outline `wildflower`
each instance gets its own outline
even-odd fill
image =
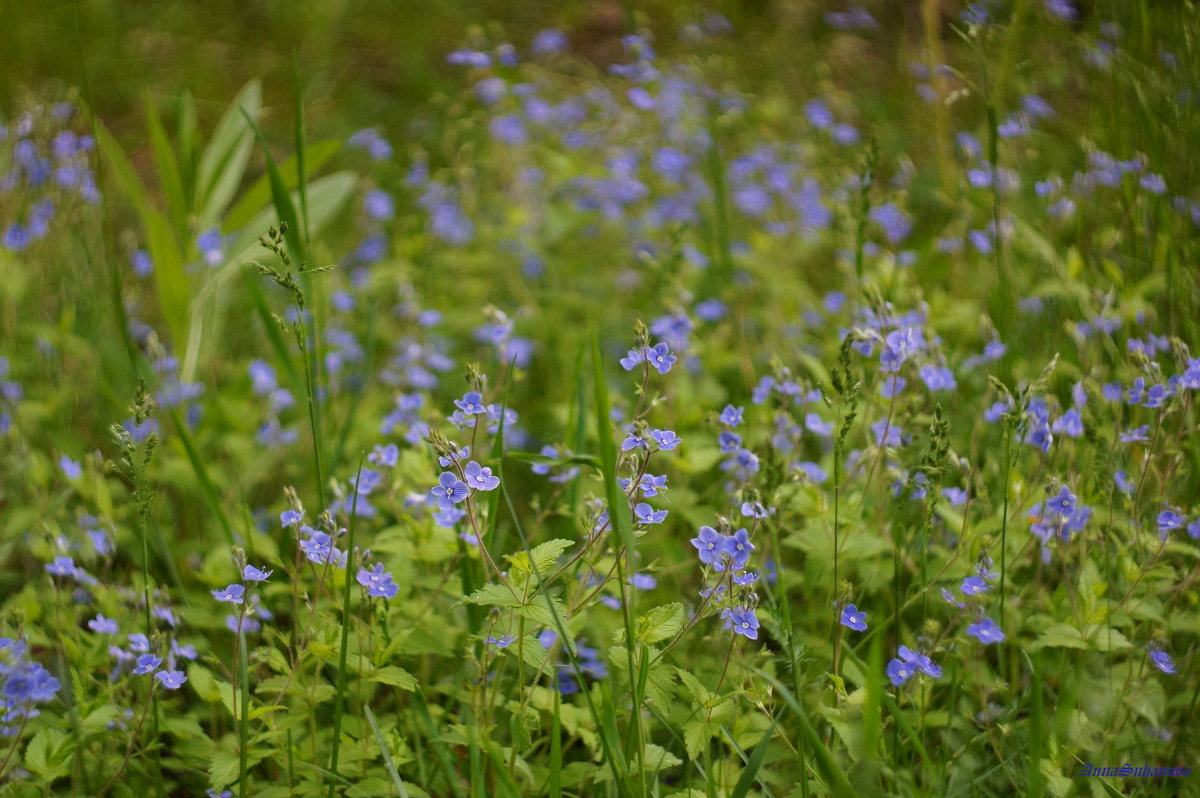
[[[214,598],[220,602],[227,602],[241,605],[244,601],[245,587],[240,584],[230,584],[227,588],[220,590],[212,590],[211,592]]]
[[[77,575],[78,569],[74,563],[72,558],[68,556],[60,556],[55,558],[52,562],[45,565],[45,570],[53,576],[68,577],[73,577]]]
[[[98,634],[102,634],[115,635],[119,633],[119,629],[115,620],[105,617],[102,613],[97,615],[94,619],[89,620],[87,624],[92,631]]]
[[[639,483],[639,487],[645,497],[654,497],[667,490],[666,485],[668,478],[666,474],[656,476],[648,474],[644,474]]]
[[[727,454],[736,452],[741,448],[742,440],[741,436],[736,433],[727,430],[723,430],[718,437],[718,444],[720,451]]]
[[[468,391],[462,398],[454,401],[455,406],[468,415],[477,415],[486,414],[487,410],[482,401],[482,397],[480,393],[476,391]]]
[[[909,664],[897,658],[893,658],[888,664],[886,670],[886,674],[893,685],[897,687],[901,686],[907,682],[915,673],[915,669]]]
[[[248,563],[243,570],[243,579],[249,582],[259,582],[267,580],[273,572],[270,570],[264,571]]]
[[[437,501],[440,510],[449,510],[456,504],[466,499],[469,493],[469,488],[467,484],[456,477],[452,472],[446,471],[439,476],[439,484],[431,488],[431,494]]]
[[[732,628],[733,632],[755,641],[758,637],[758,631],[760,624],[753,609],[747,608],[726,608],[720,616],[726,620],[726,628]]]
[[[64,455],[59,459],[59,465],[62,472],[67,479],[72,480],[79,479],[82,475],[82,468],[80,464],[68,456]]]
[[[1119,438],[1122,443],[1145,442],[1149,441],[1148,433],[1149,429],[1149,425],[1144,425],[1139,427],[1120,433]]]
[[[1170,530],[1182,528],[1186,519],[1177,512],[1169,508],[1161,511],[1156,520],[1159,532],[1164,535]]]
[[[670,349],[666,343],[659,343],[654,346],[646,350],[645,357],[646,361],[657,370],[659,374],[665,374],[669,372],[671,368],[677,360],[676,356],[670,353]]]
[[[963,580],[961,587],[962,593],[969,596],[979,595],[991,589],[991,586],[982,578],[978,576],[969,576]]]
[[[750,553],[756,549],[750,541],[748,531],[743,528],[737,530],[733,535],[725,537],[722,543],[724,551],[731,559],[735,568],[739,570],[744,569],[749,559]]]
[[[1177,670],[1172,658],[1168,653],[1160,649],[1151,647],[1149,650],[1149,656],[1153,664],[1161,671],[1167,674],[1175,674]]]
[[[630,371],[638,364],[645,361],[645,348],[641,349],[633,349],[629,350],[626,356],[620,359],[619,363],[626,371]]]
[[[668,510],[663,510],[655,511],[652,506],[645,502],[639,502],[634,509],[634,517],[637,522],[645,524],[655,524],[663,522],[668,514]]]
[[[633,587],[642,590],[650,590],[657,586],[657,580],[653,575],[647,574],[636,574],[631,577],[630,582]]]
[[[623,442],[621,448],[622,453],[638,448],[649,448],[645,438],[637,432],[631,430],[626,438]]]
[[[391,574],[386,571],[382,563],[376,563],[373,569],[369,570],[365,568],[360,569],[355,577],[358,583],[367,589],[368,596],[390,599],[394,598],[398,591],[398,587],[395,583]]]
[[[468,458],[470,453],[470,448],[464,446],[457,450],[451,449],[447,456],[439,456],[439,465],[444,468],[448,468],[455,463]]]
[[[744,571],[733,575],[733,579],[734,583],[742,587],[747,587],[756,583],[760,577],[758,573],[753,571]]]
[[[866,622],[867,614],[858,610],[855,604],[847,604],[841,613],[840,624],[856,631],[866,631],[868,627]]]
[[[187,680],[187,676],[183,671],[173,670],[158,671],[153,675],[166,689],[175,690],[180,688]]]
[[[986,644],[1002,642],[1005,640],[1005,635],[998,625],[991,619],[985,617],[981,622],[969,625],[966,630],[968,634],[977,638],[981,643]]]
[[[681,438],[678,437],[674,431],[662,429],[655,429],[651,431],[650,436],[658,445],[660,451],[670,451],[675,449],[681,442]]]
[[[494,645],[501,649],[506,648],[512,644],[516,639],[516,637],[512,635],[506,635],[500,638],[492,637],[486,638],[485,642],[490,645]]]
[[[151,673],[157,669],[162,662],[162,658],[148,653],[138,657],[133,672],[136,675],[143,675]]]
[[[945,601],[959,608],[965,607],[965,603],[956,600],[951,592],[947,588],[943,587],[941,590],[941,595]]]
[[[399,453],[398,445],[391,443],[386,445],[376,445],[373,451],[368,457],[368,461],[372,464],[381,467],[394,467],[398,461]]]
[[[743,420],[744,407],[736,407],[731,404],[727,404],[721,413],[719,419],[722,424],[733,427],[739,426]]]
[[[697,537],[690,540],[691,544],[698,550],[700,562],[706,565],[713,565],[716,571],[725,571],[723,560],[725,550],[724,541],[726,537],[709,526],[701,526]]]
[[[1069,516],[1074,510],[1077,499],[1066,486],[1063,486],[1057,494],[1046,501],[1045,505],[1046,511],[1062,516]]]
[[[756,519],[765,519],[770,515],[770,511],[762,503],[746,501],[741,504],[740,511],[743,516]]]
[[[500,483],[500,479],[492,474],[490,467],[482,467],[476,461],[471,461],[466,466],[464,472],[467,485],[471,488],[486,491],[491,491],[498,487]]]

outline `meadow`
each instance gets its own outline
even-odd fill
[[[1200,157],[1200,11],[1193,2],[1030,0],[606,4],[298,2],[289,14],[265,4],[132,4],[97,0],[31,9],[0,58],[0,796],[795,798],[814,796],[1200,796],[1200,411]]]

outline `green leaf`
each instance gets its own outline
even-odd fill
[[[555,565],[559,556],[574,545],[574,541],[563,539],[556,539],[538,545],[532,549],[531,554],[534,568],[540,573],[545,574]]]
[[[194,206],[199,212],[202,226],[215,226],[241,184],[253,148],[254,136],[252,124],[261,113],[262,90],[260,81],[255,79],[247,83],[223,113],[199,162]]]
[[[1030,650],[1038,650],[1048,647],[1057,647],[1077,649],[1089,649],[1088,643],[1078,629],[1065,623],[1057,623],[1042,632],[1037,639],[1030,646]]]
[[[673,637],[682,629],[685,618],[684,608],[681,603],[673,603],[652,609],[638,618],[638,636],[641,641],[651,644]]]
[[[411,692],[415,692],[419,686],[417,679],[407,671],[397,666],[386,666],[376,670],[370,677],[370,681],[392,686]]]
[[[681,668],[676,668],[676,672],[682,683],[686,688],[697,704],[701,706],[708,706],[714,696],[708,689],[704,687],[697,677],[688,671]]]
[[[684,725],[684,737],[685,745],[689,758],[694,760],[700,758],[716,730],[715,726],[704,719],[692,719]]]
[[[758,772],[762,765],[769,747],[769,743],[774,735],[775,725],[774,723],[766,730],[759,742],[755,747],[754,752],[747,763],[729,798],[745,798],[753,784]]]
[[[67,773],[65,762],[70,751],[64,750],[67,739],[63,732],[49,727],[42,727],[32,738],[25,752],[25,763],[29,770],[49,781]]]

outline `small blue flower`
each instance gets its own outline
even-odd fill
[[[638,365],[646,360],[645,348],[641,349],[633,349],[629,350],[626,356],[620,359],[619,363],[625,371],[630,371]]]
[[[979,576],[969,576],[964,579],[961,586],[962,594],[969,596],[978,595],[990,590],[992,586]]]
[[[446,471],[439,476],[439,484],[431,488],[431,495],[437,500],[438,508],[444,511],[451,509],[454,505],[466,499],[469,494],[469,486],[464,482],[460,480],[452,472]]]
[[[481,415],[487,413],[487,409],[482,402],[482,397],[480,393],[476,391],[470,391],[465,393],[462,399],[454,400],[454,404],[465,413],[469,415]]]
[[[162,664],[162,658],[151,654],[143,654],[137,658],[135,667],[132,672],[136,675],[143,675],[151,673],[157,669]]]
[[[1177,673],[1176,667],[1170,655],[1166,652],[1156,648],[1149,649],[1149,656],[1153,664],[1161,671],[1167,674],[1173,674]]]
[[[725,571],[723,560],[725,548],[724,543],[726,536],[719,533],[713,528],[709,526],[701,526],[697,537],[690,540],[691,544],[698,550],[701,563],[707,565],[713,565],[717,571]]]
[[[500,483],[500,479],[492,474],[490,467],[482,467],[476,461],[471,461],[466,466],[464,472],[466,482],[469,487],[477,490],[490,491],[498,487]]]
[[[645,356],[646,361],[657,370],[659,374],[664,374],[668,373],[673,365],[678,360],[676,356],[670,353],[670,349],[666,343],[659,343],[654,346],[647,349]]]
[[[500,638],[491,637],[485,638],[485,644],[494,645],[498,648],[506,648],[512,644],[516,639],[516,637],[512,635],[506,635]]]
[[[623,442],[621,448],[622,453],[638,448],[648,448],[648,444],[645,438],[634,431],[630,431],[627,437]]]
[[[68,556],[60,556],[55,558],[52,562],[45,565],[45,570],[53,576],[68,577],[73,577],[77,575],[78,569],[74,563],[72,558]]]
[[[281,513],[280,520],[282,526],[297,526],[302,522],[304,514],[303,511],[293,510],[289,509]]]
[[[748,562],[750,554],[756,549],[749,539],[749,534],[745,528],[737,530],[733,535],[725,537],[722,543],[724,552],[729,556],[735,569],[740,570],[744,568]]]
[[[267,580],[274,571],[269,570],[265,571],[247,563],[243,571],[243,580],[250,582],[261,582]]]
[[[64,455],[59,459],[59,465],[62,472],[67,479],[72,480],[79,479],[82,475],[82,468],[80,464],[68,456]]]
[[[736,407],[731,404],[727,404],[723,409],[719,418],[720,423],[732,427],[739,426],[743,421],[744,407]]]
[[[634,509],[634,517],[637,522],[645,524],[655,524],[663,522],[668,514],[668,510],[663,510],[655,511],[652,506],[645,502],[639,502]]]
[[[1064,485],[1057,494],[1046,501],[1045,507],[1048,512],[1063,516],[1069,516],[1074,510],[1077,501],[1075,495]]]
[[[727,608],[722,612],[722,616],[726,621],[726,628],[732,628],[733,632],[744,636],[749,639],[754,640],[758,639],[758,631],[760,624],[753,609],[749,608]]]
[[[173,670],[155,672],[154,676],[166,689],[175,690],[180,688],[187,680],[187,676],[183,671]]]
[[[658,445],[660,451],[670,451],[675,449],[682,441],[674,431],[662,429],[655,429],[651,431],[650,436]]]
[[[94,619],[89,620],[87,624],[92,631],[98,634],[102,634],[115,635],[119,633],[119,629],[115,620],[107,618],[102,613],[97,615]]]
[[[657,586],[657,580],[653,575],[647,574],[636,574],[631,577],[630,582],[633,587],[642,590],[650,590]]]
[[[355,577],[358,583],[367,589],[368,596],[388,599],[392,599],[397,595],[398,587],[395,583],[391,574],[386,571],[382,563],[376,563],[373,569],[369,570],[365,568],[360,569]]]
[[[220,590],[212,590],[211,592],[214,598],[220,602],[227,602],[241,605],[244,601],[245,587],[240,584],[230,584],[227,588]]]
[[[455,463],[459,462],[468,458],[470,454],[470,448],[465,446],[460,448],[456,451],[452,449],[447,456],[439,456],[439,465],[444,468],[448,468]]]
[[[867,614],[864,612],[860,612],[855,604],[849,604],[842,610],[840,621],[841,624],[856,631],[866,631],[868,627],[866,623]]]
[[[976,637],[983,645],[1002,642],[1005,640],[1005,635],[998,625],[991,619],[985,617],[981,622],[967,626],[967,634]]]

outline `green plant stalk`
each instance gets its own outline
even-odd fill
[[[239,792],[240,798],[246,798],[248,782],[249,728],[249,696],[248,653],[243,622],[245,615],[244,609],[239,615],[238,624],[238,673],[240,693],[239,734]]]
[[[334,727],[329,770],[336,778],[338,771],[338,763],[340,740],[345,704],[345,693],[351,601],[354,579],[350,576],[355,563],[355,535],[357,512],[357,502],[365,452],[360,457],[354,487],[354,495],[348,527],[346,576],[344,584],[342,622],[334,714]],[[331,780],[329,784],[329,797],[333,798],[335,785]]]

